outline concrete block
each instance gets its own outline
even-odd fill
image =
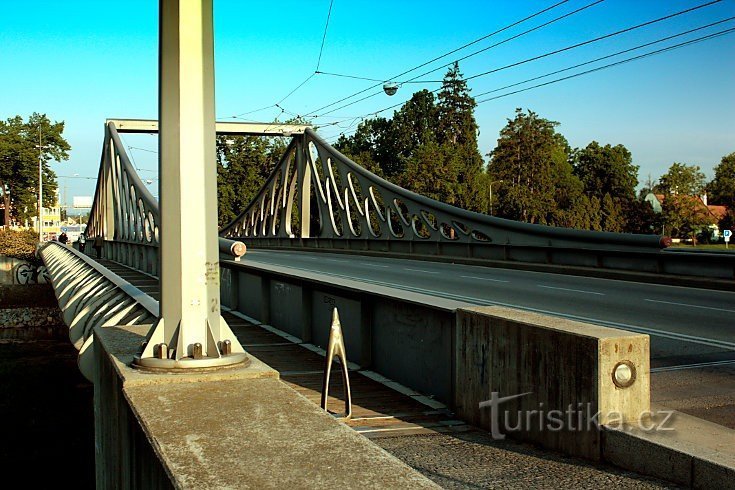
[[[605,428],[603,435],[603,448],[604,460],[616,466],[642,474],[659,478],[676,483],[680,485],[689,486],[692,479],[692,457],[675,449],[662,446],[646,439],[635,436],[621,428]]]
[[[651,416],[641,423],[631,423],[613,427],[604,426],[602,454],[604,460],[622,468],[694,488],[735,489],[735,430],[654,404],[651,408]]]
[[[706,489],[731,490],[735,489],[735,468],[702,459],[693,458],[692,481],[692,488],[697,489]]]
[[[454,408],[459,417],[471,423],[491,430],[499,437],[506,434],[572,455],[598,460],[600,456],[600,437],[599,424],[614,419],[622,421],[636,419],[650,407],[649,388],[648,337],[614,329],[500,307],[477,307],[457,310],[455,387]],[[631,386],[620,388],[613,383],[612,374],[616,365],[624,360],[635,368],[636,380]],[[480,408],[480,403],[488,401],[497,397],[496,408]]]

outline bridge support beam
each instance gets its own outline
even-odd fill
[[[135,360],[138,365],[153,368],[198,368],[238,363],[247,359],[241,346],[220,314],[219,257],[217,218],[214,87],[213,0],[160,0],[159,65],[159,190],[161,215],[160,242],[161,316],[149,335],[143,354]]]

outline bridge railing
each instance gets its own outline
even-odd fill
[[[160,236],[160,214],[158,202],[141,180],[129,158],[113,121],[108,121],[105,125],[105,134],[97,185],[86,233],[88,240],[84,250],[87,255],[94,254],[94,237],[103,237],[103,257],[120,263],[154,276],[158,276]],[[220,238],[220,251],[237,258],[245,253],[244,247],[231,240]]]
[[[529,224],[468,211],[419,195],[395,185],[363,168],[332,147],[308,128],[304,134],[294,137],[284,156],[254,200],[238,217],[221,230],[223,236],[243,238],[301,238],[382,240],[396,242],[430,242],[591,248],[605,250],[644,250],[659,249],[666,245],[664,238],[659,236],[587,231]]]
[[[96,236],[104,238],[105,257],[157,276],[160,214],[157,201],[139,177],[126,152],[114,123],[108,121],[105,125],[105,133],[97,185],[86,233],[89,240],[88,247],[84,250],[90,255],[93,251],[93,241]]]
[[[694,276],[730,280],[735,279],[735,255],[671,253],[664,249],[671,241],[661,236],[577,230],[524,223],[467,211],[414,193],[393,184],[361,167],[332,147],[308,128],[303,134],[294,137],[285,154],[255,198],[240,215],[220,231],[220,235],[244,241],[248,246],[267,248],[285,248],[405,256],[443,260],[468,260],[474,263],[490,262],[519,263],[560,266],[559,271],[573,272],[570,267],[658,274]]]
[[[65,322],[69,329],[69,336],[72,343],[79,351],[79,368],[88,380],[93,378],[93,363],[91,348],[93,340],[93,329],[98,326],[123,325],[141,325],[153,323],[159,314],[159,303],[137,288],[88,257],[74,249],[56,242],[51,242],[41,246],[38,252],[47,268]]]

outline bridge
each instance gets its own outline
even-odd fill
[[[95,383],[97,482],[99,487],[295,486],[434,486],[427,478],[359,435],[489,432],[500,441],[507,434],[551,451],[690,485],[728,486],[735,474],[728,455],[717,456],[731,433],[682,415],[688,433],[667,444],[640,426],[660,423],[650,387],[657,374],[699,366],[727,366],[735,363],[735,339],[731,327],[735,256],[668,251],[665,237],[571,230],[514,222],[458,209],[395,186],[344,157],[308,126],[215,122],[211,6],[204,2],[161,2],[160,120],[109,119],[105,122],[100,167],[85,252],[53,242],[39,247],[84,374]],[[257,197],[233,222],[217,231],[215,134],[290,136],[291,142]],[[119,138],[125,132],[159,133],[160,204],[141,182]],[[538,409],[564,412],[584,406],[599,414],[599,423],[546,430]],[[499,427],[495,411],[502,400],[516,430]],[[341,380],[323,376],[335,355],[340,360]],[[344,402],[343,423],[324,412]],[[716,434],[707,444],[695,437]]]

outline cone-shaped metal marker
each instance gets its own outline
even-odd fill
[[[336,356],[340,361],[345,399],[345,413],[339,416],[347,419],[351,418],[351,394],[349,382],[347,359],[342,330],[337,308],[334,308],[326,356],[326,363],[324,375],[321,403],[322,410],[328,411],[327,406],[329,383],[332,364]]]

